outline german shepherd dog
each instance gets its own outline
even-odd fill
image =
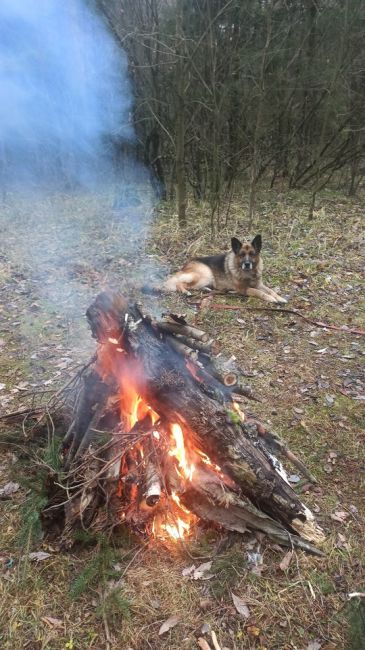
[[[274,291],[263,284],[262,279],[263,264],[261,256],[262,240],[261,235],[256,235],[252,242],[241,243],[235,236],[231,240],[231,251],[222,254],[203,257],[197,257],[187,262],[182,269],[169,278],[164,285],[165,291],[179,291],[186,293],[193,289],[211,288],[220,291],[233,291],[246,296],[255,297],[270,303],[284,304],[288,302]]]

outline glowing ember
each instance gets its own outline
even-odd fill
[[[199,374],[199,369],[197,365],[192,361],[190,359],[186,359],[185,363],[187,368],[193,376],[197,381],[201,382],[202,380]]]

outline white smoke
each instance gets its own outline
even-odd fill
[[[95,15],[81,0],[2,0],[0,8],[0,154],[4,184],[29,181],[33,184],[60,182],[66,178],[72,183],[90,184],[109,171],[112,161],[111,142],[131,140],[134,136],[130,119],[132,92],[127,73],[127,62],[125,54],[114,42],[100,16]]]

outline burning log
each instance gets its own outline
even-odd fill
[[[239,369],[210,354],[212,344],[206,334],[177,316],[158,321],[144,315],[136,305],[129,305],[122,297],[103,293],[99,295],[88,310],[87,316],[93,335],[98,341],[96,360],[84,375],[64,445],[64,464],[69,473],[68,488],[73,504],[65,508],[67,534],[81,521],[100,525],[108,520],[112,525],[126,521],[140,530],[181,537],[195,518],[201,518],[228,529],[243,532],[248,528],[263,531],[278,543],[297,546],[316,552],[310,542],[319,543],[324,536],[310,512],[301,502],[286,480],[284,470],[274,455],[278,450],[309,475],[304,465],[287,448],[284,443],[251,415],[248,419],[234,401],[234,390],[252,398],[252,389],[243,385]],[[49,513],[57,499],[52,495],[45,512]]]

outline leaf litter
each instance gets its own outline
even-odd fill
[[[179,615],[173,615],[167,619],[161,626],[158,633],[160,637],[161,636],[165,634],[171,629],[173,628],[180,622],[181,618]]]
[[[250,612],[246,602],[244,599],[238,596],[232,592],[232,599],[236,610],[240,615],[242,618],[247,619],[250,617]]]

